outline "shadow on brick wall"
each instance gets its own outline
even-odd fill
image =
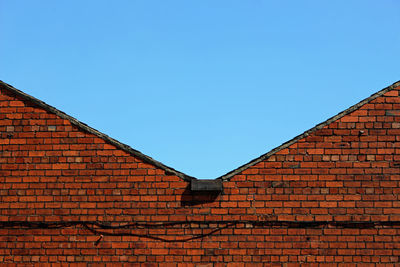
[[[202,204],[214,202],[221,193],[220,191],[192,191],[190,185],[191,184],[188,184],[181,196],[181,206],[191,206],[200,205]]]

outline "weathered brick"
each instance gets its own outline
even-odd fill
[[[399,240],[400,226],[390,221],[400,221],[400,206],[398,200],[400,149],[396,144],[400,139],[400,104],[399,91],[391,88],[372,96],[363,104],[348,110],[338,117],[279,147],[276,152],[260,158],[245,168],[223,178],[223,192],[190,192],[190,178],[149,160],[119,144],[104,138],[85,126],[67,117],[0,82],[0,133],[6,134],[0,140],[0,222],[14,222],[49,223],[48,227],[37,225],[31,229],[22,226],[0,229],[0,261],[16,264],[32,263],[53,265],[64,263],[77,266],[98,263],[117,265],[124,263],[153,266],[224,266],[228,265],[247,266],[281,265],[298,266],[299,262],[311,265],[337,265],[352,264],[366,266],[389,264],[396,264],[400,255]],[[115,230],[111,227],[128,224],[132,226]],[[91,222],[98,222],[106,227],[95,226]]]

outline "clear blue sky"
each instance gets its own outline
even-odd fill
[[[0,0],[0,79],[34,96],[122,142],[184,173],[200,178],[214,178],[240,166],[400,79],[400,0],[293,1],[204,1],[143,1],[24,1]]]

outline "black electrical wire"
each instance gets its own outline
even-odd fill
[[[243,225],[243,228],[256,227],[295,228],[323,228],[327,227],[348,228],[354,228],[361,229],[381,227],[395,227],[400,226],[400,221],[276,221],[236,220],[230,220],[224,221],[183,221],[161,222],[156,223],[138,222],[114,225],[105,222],[89,221],[70,221],[48,222],[9,221],[4,221],[0,222],[0,228],[5,229],[57,229],[77,226],[81,226],[94,234],[104,236],[133,236],[147,238],[167,242],[185,242],[209,236],[222,230],[234,226]],[[205,230],[206,228],[200,226],[206,226],[211,227],[211,225],[218,225],[218,227],[212,227],[213,229],[209,232],[191,236],[186,238],[174,239],[170,239],[148,234],[142,234],[131,232],[133,230],[144,229],[170,228],[175,229],[198,229]],[[186,225],[190,227],[182,228],[173,228],[178,225],[182,226]],[[131,230],[130,232],[117,232],[114,230]],[[196,225],[199,227],[192,227]],[[109,230],[113,230],[111,233]]]
[[[207,233],[192,236],[187,238],[175,239],[168,239],[152,235],[145,234],[127,233],[111,233],[99,230],[89,227],[86,225],[83,226],[94,234],[107,236],[130,236],[143,237],[155,240],[157,240],[165,242],[185,242],[197,239],[201,239],[202,238],[213,234],[222,230],[223,229],[228,228],[231,224],[227,224],[223,227],[219,227]]]

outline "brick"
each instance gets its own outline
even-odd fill
[[[340,266],[349,265],[371,266],[397,263],[400,252],[398,244],[400,231],[397,225],[378,225],[383,222],[400,220],[400,205],[398,201],[400,149],[397,144],[400,139],[400,102],[398,90],[390,90],[340,118],[301,138],[223,182],[223,192],[192,192],[188,182],[148,161],[91,132],[72,125],[68,119],[30,102],[29,98],[20,98],[16,92],[8,90],[0,82],[0,133],[13,134],[12,138],[0,137],[0,221],[52,222],[97,221],[111,226],[139,223],[185,222],[161,227],[141,227],[133,229],[101,229],[106,233],[103,237],[78,224],[64,227],[29,229],[22,227],[0,229],[0,262],[24,265],[28,262],[51,266],[63,265],[80,266],[96,263],[121,266],[125,263],[136,266],[263,266],[267,263],[273,265],[299,266],[299,262],[313,266],[324,265]],[[347,222],[367,222],[362,226],[339,226]],[[182,242],[178,240],[205,235],[200,238]],[[164,238],[173,242],[165,242],[156,238]],[[313,221],[323,225],[312,226]],[[227,225],[219,221],[232,222]]]
[[[315,154],[322,154],[320,155],[324,154],[324,149],[308,149],[307,152],[312,155]]]

